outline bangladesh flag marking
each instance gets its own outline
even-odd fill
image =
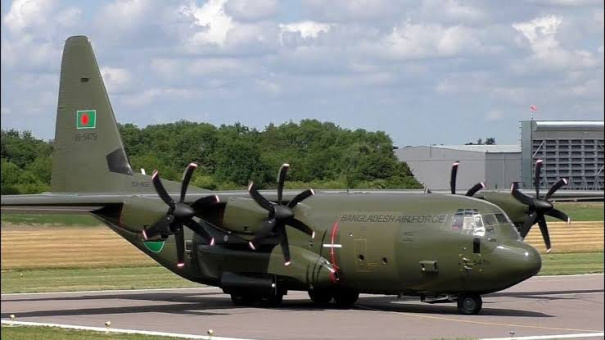
[[[79,110],[77,111],[76,120],[76,125],[77,129],[92,129],[96,128],[96,110]]]

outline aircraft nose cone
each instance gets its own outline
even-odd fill
[[[526,274],[528,278],[535,275],[540,271],[542,262],[541,263],[541,258],[538,252],[532,247],[524,243],[522,249],[523,251],[524,261],[522,265],[522,272]]]
[[[507,258],[508,258],[507,264],[509,271],[513,277],[517,278],[520,282],[537,274],[542,267],[542,259],[536,250],[531,246],[520,241],[518,244],[510,247],[506,247]]]
[[[515,242],[515,244],[504,245],[498,246],[499,250],[499,257],[501,261],[501,267],[500,269],[508,273],[507,277],[510,281],[515,283],[520,282],[537,274],[541,268],[541,258],[538,252],[532,247],[522,242]]]

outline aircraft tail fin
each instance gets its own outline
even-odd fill
[[[124,191],[125,178],[134,176],[125,152],[111,104],[90,42],[86,36],[74,36],[67,39],[63,52],[61,69],[59,95],[56,122],[51,187],[51,192],[109,192]]]

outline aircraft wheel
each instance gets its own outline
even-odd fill
[[[350,308],[357,300],[359,296],[359,292],[349,289],[337,289],[334,294],[334,299],[337,307],[342,308]]]
[[[283,299],[283,294],[270,294],[272,295],[262,296],[261,301],[262,305],[269,307],[276,307],[280,305],[282,303]]]
[[[482,299],[480,295],[474,294],[463,294],[458,297],[457,301],[457,305],[458,309],[461,314],[478,314],[482,307]]]
[[[318,289],[314,289],[308,291],[309,296],[314,303],[318,305],[326,305],[330,303],[333,297],[333,296],[332,292],[328,290]]]
[[[232,293],[230,294],[232,302],[235,306],[252,306],[256,302],[256,298],[254,295],[241,293]]]

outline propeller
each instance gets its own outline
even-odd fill
[[[261,226],[260,230],[254,238],[249,242],[249,246],[252,250],[256,249],[255,245],[261,240],[266,238],[272,233],[277,234],[279,238],[286,267],[291,264],[289,245],[285,226],[288,225],[297,229],[305,233],[314,238],[315,232],[308,226],[296,218],[293,210],[297,204],[303,201],[314,194],[313,189],[308,189],[302,192],[297,195],[285,205],[283,203],[283,190],[286,175],[289,169],[289,164],[283,164],[280,168],[278,175],[277,203],[273,203],[260,194],[253,182],[251,182],[248,188],[249,194],[259,206],[268,211],[268,217]]]
[[[537,160],[535,168],[534,185],[535,187],[536,197],[527,196],[518,190],[518,185],[515,181],[511,188],[511,193],[516,200],[529,207],[528,215],[525,219],[523,226],[520,233],[523,238],[527,235],[534,224],[538,223],[541,232],[548,252],[549,254],[551,250],[551,242],[545,216],[546,215],[565,221],[569,224],[571,220],[566,214],[555,208],[549,200],[555,192],[568,182],[566,179],[561,179],[551,186],[546,195],[541,199],[539,193],[540,174],[543,163],[542,160]]]
[[[459,164],[459,161],[455,161],[452,165],[450,181],[450,186],[451,192],[452,194],[456,194],[456,182],[457,172]],[[485,188],[485,187],[484,183],[480,182],[476,184],[466,192],[465,196],[472,196],[480,190]]]
[[[208,240],[210,245],[214,245],[214,238],[197,222],[193,218],[212,205],[218,202],[219,198],[215,195],[203,197],[197,200],[190,205],[184,202],[189,183],[193,173],[197,166],[195,163],[190,163],[187,167],[183,175],[179,201],[175,202],[166,190],[161,181],[157,170],[153,171],[152,182],[157,193],[162,200],[167,204],[169,208],[165,216],[160,219],[148,228],[142,231],[142,236],[145,241],[160,236],[163,240],[172,234],[175,236],[177,252],[177,267],[182,268],[184,264],[185,247],[183,226],[186,226],[197,234]]]

